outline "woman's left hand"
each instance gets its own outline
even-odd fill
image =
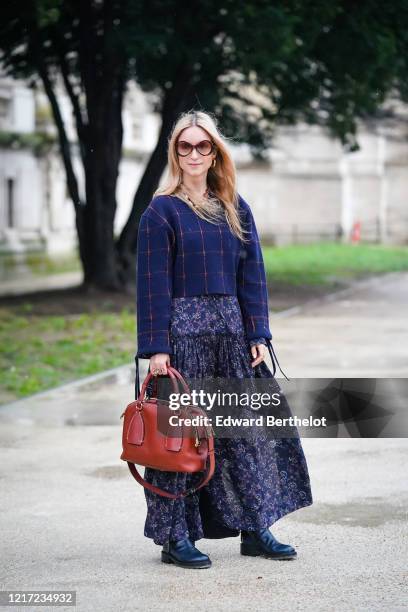
[[[257,344],[252,346],[251,347],[251,353],[254,359],[255,360],[251,362],[251,367],[255,367],[264,360],[266,348],[264,344]]]

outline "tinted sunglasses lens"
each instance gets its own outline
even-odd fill
[[[209,140],[205,140],[201,142],[200,142],[197,147],[198,152],[202,155],[208,155],[211,153],[212,149],[212,144]]]
[[[184,141],[180,141],[177,145],[177,151],[180,155],[185,156],[189,154],[192,150],[192,146],[188,143]]]

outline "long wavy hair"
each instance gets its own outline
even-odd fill
[[[198,216],[212,223],[216,223],[221,219],[226,220],[232,232],[242,241],[246,241],[244,234],[247,233],[242,226],[238,211],[238,194],[236,188],[236,168],[227,144],[227,137],[220,132],[215,118],[208,113],[200,111],[189,111],[181,114],[175,123],[168,141],[168,159],[167,174],[164,184],[155,191],[153,195],[177,195],[190,206],[190,202],[183,196],[180,186],[182,182],[182,171],[179,165],[176,147],[180,133],[186,128],[193,126],[198,126],[205,130],[215,146],[216,154],[216,165],[210,167],[207,174],[207,184],[209,192],[208,197],[196,203],[194,210]]]

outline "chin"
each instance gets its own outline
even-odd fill
[[[202,171],[200,172],[194,171],[186,171],[184,172],[185,174],[193,177],[197,177],[200,174],[206,173]]]

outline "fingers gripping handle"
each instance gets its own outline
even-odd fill
[[[139,399],[143,400],[146,389],[149,382],[151,378],[155,378],[155,382],[154,391],[157,392],[157,377],[155,376],[149,371],[145,379],[141,390],[140,385],[140,380],[139,359],[136,354],[135,356],[136,373],[135,380],[135,399]],[[191,395],[190,389],[187,383],[181,374],[175,369],[171,366],[167,366],[167,372],[171,380],[174,391],[177,393],[179,392],[179,386],[177,382],[177,378],[181,384],[184,390],[187,394]]]

